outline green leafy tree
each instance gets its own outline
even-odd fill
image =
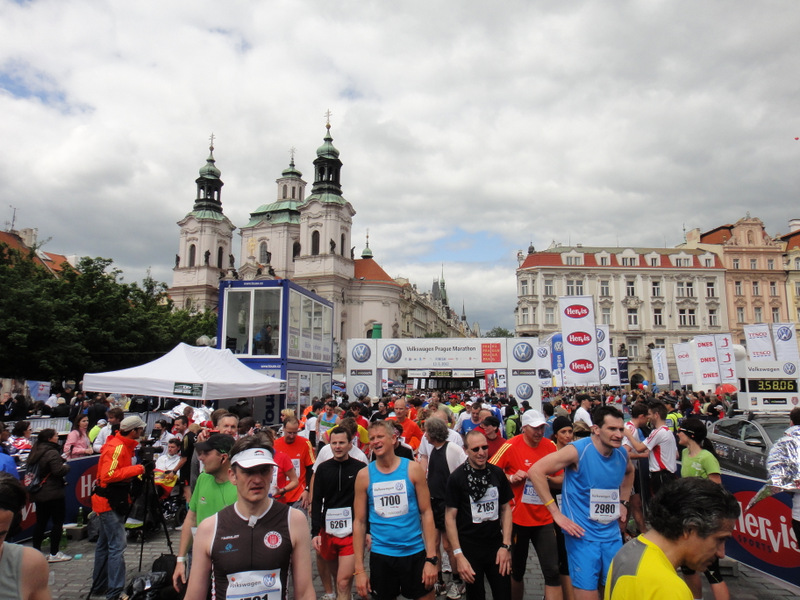
[[[504,338],[509,338],[514,337],[514,333],[505,328],[497,326],[488,331],[485,335],[485,337]]]

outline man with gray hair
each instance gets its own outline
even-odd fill
[[[436,417],[429,417],[425,423],[425,438],[431,446],[431,450],[427,465],[427,479],[437,537],[436,542],[438,550],[440,539],[452,565],[456,564],[455,558],[452,554],[452,549],[446,535],[446,527],[445,522],[447,483],[451,473],[457,469],[467,458],[462,448],[448,441],[448,435],[449,429],[443,420]],[[451,599],[456,599],[461,597],[463,585],[457,572],[453,572],[453,579],[447,587],[447,596]],[[437,587],[445,587],[440,568]]]

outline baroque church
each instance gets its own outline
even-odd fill
[[[223,183],[220,169],[215,165],[213,135],[209,155],[196,180],[196,196],[192,210],[179,222],[180,238],[170,295],[177,306],[196,310],[217,309],[219,280],[289,279],[334,304],[334,356],[342,356],[348,339],[376,337],[391,338],[437,336],[448,337],[470,337],[479,335],[478,325],[468,326],[463,305],[460,317],[449,305],[444,277],[434,281],[431,291],[421,293],[407,279],[390,277],[374,258],[367,235],[366,246],[357,259],[351,237],[355,210],[342,194],[341,177],[342,163],[332,138],[328,121],[322,145],[317,149],[311,193],[306,195],[306,182],[294,162],[294,157],[278,179],[275,201],[261,205],[250,214],[250,221],[239,229],[241,259],[237,265],[234,255],[233,231],[237,228],[223,213],[221,198]]]

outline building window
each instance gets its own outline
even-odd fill
[[[679,281],[677,284],[677,297],[694,297],[693,282],[686,282]]]
[[[666,339],[664,338],[655,338],[654,345],[655,348],[659,348],[662,349],[666,347]]]
[[[652,281],[651,286],[651,290],[652,296],[656,297],[660,297],[662,295],[661,290],[661,281],[657,279]]]
[[[628,356],[634,359],[639,356],[638,347],[638,339],[627,338],[627,344]]]
[[[566,280],[566,290],[567,296],[583,295],[583,281],[579,280]]]
[[[340,237],[340,252],[341,256],[346,256],[345,251],[346,253],[346,238],[344,233],[342,233]]]
[[[521,324],[526,326],[529,322],[529,308],[527,307],[523,307],[521,311]]]
[[[754,307],[754,322],[757,323],[762,323],[763,321],[763,312],[761,307]]]
[[[191,244],[189,248],[189,267],[193,267],[196,266],[196,259],[197,249],[195,244]]]
[[[745,314],[744,307],[738,307],[736,308],[737,318],[737,323],[744,323],[745,321]]]
[[[523,296],[527,296],[528,294],[528,280],[521,280],[520,285],[521,291],[521,295]]]
[[[268,257],[268,247],[266,242],[261,242],[259,249],[259,262],[262,264],[266,264],[269,262]]]
[[[217,268],[222,270],[223,266],[223,249],[221,246],[218,248],[217,257]]]
[[[740,260],[737,258],[736,258],[732,260],[733,268],[734,269],[739,269],[740,267]]]
[[[609,281],[607,280],[601,280],[600,283],[600,296],[610,296]]]
[[[735,281],[734,284],[734,291],[735,295],[740,296],[742,295],[742,282],[740,281]]]
[[[691,259],[689,258],[677,258],[676,261],[676,266],[679,267],[690,267],[691,265]]]
[[[283,185],[282,194],[282,198],[287,198],[287,193],[288,189],[287,185]]]
[[[658,257],[651,257],[650,260],[650,266],[655,267],[656,267],[660,266],[660,262]]]
[[[637,257],[623,257],[622,260],[622,266],[637,266],[638,260],[637,262]]]
[[[319,231],[314,231],[312,234],[311,244],[312,246],[311,250],[311,254],[315,256],[320,254],[320,235]]]
[[[774,259],[768,259],[767,262],[767,266],[768,270],[774,270],[775,268],[775,263]]]
[[[544,293],[546,296],[550,296],[554,295],[554,291],[553,280],[551,279],[546,279],[544,282]]]
[[[780,309],[776,307],[772,307],[772,320],[775,324],[776,323],[780,322]]]
[[[706,282],[706,297],[709,298],[715,298],[716,296],[716,285],[714,281],[710,281]]]
[[[631,279],[627,280],[626,281],[626,294],[628,297],[632,297],[636,295],[635,286],[635,280]]]
[[[555,325],[555,314],[554,307],[545,307],[545,324],[550,325]]]
[[[301,245],[299,241],[295,241],[293,244],[292,258],[294,259],[300,256],[301,249]]]
[[[566,259],[566,264],[570,266],[579,266],[583,264],[582,257],[583,256],[567,256]]]
[[[772,280],[769,284],[769,295],[774,297],[778,295],[777,286],[777,282],[773,281]]]
[[[800,257],[796,258],[795,257],[794,265],[795,263],[795,268],[796,270],[800,270]]]
[[[696,326],[696,314],[695,309],[678,309],[679,325],[684,326]]]
[[[750,259],[750,269],[754,270],[758,268],[757,266],[758,262],[757,259]]]
[[[629,308],[627,311],[627,322],[629,326],[638,326],[639,323],[638,318],[638,309],[633,308]]]
[[[607,256],[604,256],[600,257],[600,266],[609,266],[609,259]]]
[[[752,292],[753,296],[759,296],[760,294],[760,289],[759,282],[757,281],[753,281],[752,284]]]
[[[709,326],[714,327],[720,326],[719,325],[718,315],[716,309],[709,309],[708,313],[709,315]]]
[[[795,294],[796,296],[800,296],[800,282],[795,282]]]
[[[611,308],[607,307],[601,307],[601,323],[607,325],[611,325]]]
[[[713,259],[711,258],[705,258],[704,261],[704,266],[707,267],[713,267]]]
[[[653,326],[663,326],[663,309],[659,308],[653,308]]]

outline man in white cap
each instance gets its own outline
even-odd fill
[[[557,545],[552,516],[528,478],[528,471],[537,461],[557,451],[555,444],[544,436],[546,420],[540,411],[528,410],[521,417],[522,433],[512,438],[495,453],[489,462],[502,468],[511,485],[515,500],[512,513],[513,527],[513,542],[511,560],[512,600],[521,600],[524,594],[523,578],[526,570],[529,542],[533,544],[538,556],[544,579],[546,600],[560,600],[562,596],[559,573]],[[553,477],[555,482],[560,484],[562,472]]]
[[[97,469],[97,479],[96,486],[91,497],[92,509],[98,516],[100,531],[96,548],[93,575],[92,592],[97,593],[105,590],[107,599],[111,600],[121,597],[125,584],[125,571],[124,550],[127,544],[124,524],[130,505],[129,486],[125,485],[133,478],[142,475],[146,469],[141,464],[133,465],[132,460],[139,439],[147,424],[137,416],[129,416],[121,420],[118,432],[111,435],[101,449]]]
[[[287,598],[288,570],[292,567],[293,597],[300,600],[315,600],[316,595],[313,587],[310,554],[311,543],[307,519],[302,512],[272,499],[269,492],[275,462],[265,437],[254,435],[239,439],[231,450],[229,475],[238,495],[236,502],[200,523],[194,542],[195,551],[186,596],[186,600],[205,600],[212,584],[215,598]]]

